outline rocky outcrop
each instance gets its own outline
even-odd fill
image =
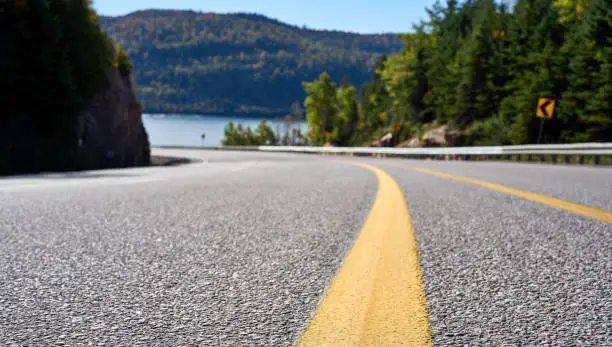
[[[415,137],[416,138],[413,138],[403,142],[396,147],[405,148],[417,148],[422,147],[422,144],[420,139]]]
[[[372,141],[369,145],[369,147],[393,147],[395,142],[395,138],[392,133],[387,133],[382,137],[378,140]]]
[[[451,130],[445,133],[445,140],[447,144],[447,146],[452,147],[460,146],[464,145],[465,139],[465,138],[464,134],[457,130]]]
[[[465,140],[464,136],[459,130],[448,130],[447,125],[442,125],[444,126],[431,127],[419,138],[418,134],[414,133],[412,135],[409,139],[401,143],[396,147],[407,148],[432,147],[449,147],[462,146]]]
[[[124,72],[117,68],[112,68],[107,71],[105,86],[103,90],[93,98],[89,108],[82,113],[80,120],[80,146],[87,154],[88,168],[138,166],[149,165],[150,161],[150,146],[147,134],[142,121],[142,107],[135,94],[135,79],[134,68],[129,72]]]
[[[445,136],[444,137],[446,128],[444,125],[440,127],[431,129],[424,134],[422,138],[423,143],[425,147],[440,147],[446,145]]]
[[[447,126],[443,125],[432,129],[426,132],[422,137],[423,147],[449,147],[460,146],[463,140],[463,136],[459,131],[455,130],[447,130]]]

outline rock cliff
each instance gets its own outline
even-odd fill
[[[111,68],[107,71],[104,89],[94,97],[89,108],[82,112],[80,120],[79,141],[81,147],[87,154],[89,168],[138,166],[149,165],[150,161],[150,146],[147,133],[142,122],[142,107],[136,97],[135,88],[135,74],[133,68],[129,73],[118,68]]]

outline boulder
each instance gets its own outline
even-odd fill
[[[421,143],[420,139],[419,139],[415,137],[401,143],[398,147],[403,148],[417,148],[422,147],[422,143]]]
[[[463,145],[464,141],[464,135],[460,132],[457,130],[452,130],[445,133],[444,137],[446,144],[450,147],[454,147]]]
[[[394,138],[392,133],[386,133],[380,140],[380,146],[383,147],[392,147]]]
[[[445,131],[446,133],[446,126],[441,126],[436,128],[431,129],[424,134],[422,138],[424,148],[425,147],[439,147],[446,146]]]
[[[79,142],[80,146],[87,154],[90,168],[103,167],[121,167],[150,165],[150,146],[147,134],[142,121],[142,107],[136,97],[135,88],[135,73],[133,68],[130,72],[124,72],[117,68],[110,68],[107,72],[105,86],[99,94],[95,95],[89,107],[82,112],[80,119],[80,135]]]

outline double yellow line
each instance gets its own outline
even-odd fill
[[[456,176],[431,170],[403,165],[390,163],[384,163],[384,165],[391,166],[428,174],[485,188],[542,204],[593,219],[612,224],[612,211],[608,211],[576,203],[570,202],[547,196],[520,190],[492,183],[464,177]]]
[[[377,196],[370,213],[361,231],[304,333],[297,342],[298,346],[432,346],[416,243],[411,220],[403,194],[396,182],[383,170],[362,163],[348,162],[371,170],[377,175],[379,184]],[[533,201],[612,224],[612,212],[491,183],[425,169],[389,163],[383,165],[394,166],[478,186]]]
[[[355,164],[375,172],[378,178],[378,192],[374,203],[366,222],[333,281],[304,334],[298,342],[296,346],[393,346],[397,345],[418,346],[430,346],[431,342],[416,245],[412,223],[402,191],[394,180],[382,170],[366,164]]]

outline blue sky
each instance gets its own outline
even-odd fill
[[[425,7],[431,7],[436,0],[213,0],[93,0],[94,7],[100,15],[122,15],[138,10],[153,8],[160,9],[189,9],[220,13],[237,12],[256,12],[295,25],[305,25],[311,28],[322,29],[336,29],[364,33],[373,33],[390,32],[397,33],[411,31],[412,24],[426,18]]]

